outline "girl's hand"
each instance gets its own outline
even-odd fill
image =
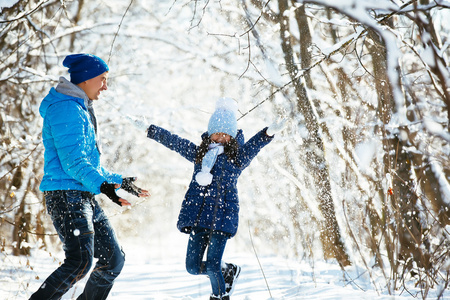
[[[135,117],[126,115],[125,117],[133,126],[139,130],[146,131],[148,131],[149,126],[150,126],[143,118],[139,119]]]
[[[271,137],[272,137],[277,133],[278,133],[284,129],[286,124],[286,119],[279,119],[268,127],[266,131],[266,134]]]

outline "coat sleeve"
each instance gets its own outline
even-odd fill
[[[101,166],[102,173],[108,183],[121,184],[122,184],[122,175],[115,173],[111,172],[107,170],[102,167]]]
[[[92,154],[89,151],[87,135],[88,132],[85,120],[86,116],[82,110],[75,104],[67,101],[52,105],[47,112],[47,117],[49,121],[51,129],[55,147],[63,169],[70,177],[80,182],[91,192],[95,194],[100,194],[100,186],[106,179],[98,168],[92,165],[88,156]]]
[[[154,140],[159,143],[176,152],[191,162],[195,162],[196,155],[198,150],[198,146],[186,139],[184,139],[162,128],[155,125],[151,125],[148,130],[147,137]]]
[[[267,128],[264,129],[255,134],[251,139],[241,146],[239,148],[237,157],[238,163],[242,170],[246,168],[263,147],[270,143],[273,139],[273,137],[267,136],[266,132]]]

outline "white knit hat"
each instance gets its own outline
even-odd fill
[[[237,132],[237,120],[236,115],[238,110],[238,106],[236,101],[231,98],[225,97],[217,100],[216,105],[215,111],[210,118],[208,125],[208,134],[211,135],[215,133],[226,133],[235,139]]]

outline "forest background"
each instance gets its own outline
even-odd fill
[[[139,178],[139,183],[153,193],[149,200],[135,198],[133,208],[125,211],[99,196],[119,235],[146,243],[174,235],[177,214],[192,171],[191,164],[152,141],[128,122],[126,116],[138,117],[198,143],[217,98],[223,96],[234,97],[239,102],[240,114],[238,124],[248,138],[264,127],[280,119],[287,119],[286,128],[256,159],[240,178],[241,224],[237,247],[257,249],[261,255],[274,254],[300,261],[335,260],[343,270],[352,264],[364,267],[376,288],[393,294],[407,281],[414,281],[423,291],[424,299],[431,288],[444,292],[449,282],[450,147],[449,120],[450,111],[449,34],[450,2],[435,0],[372,0],[313,1],[287,0],[193,1],[119,0],[97,1],[32,0],[28,1],[0,1],[0,116],[1,138],[0,161],[0,231],[2,255],[31,255],[33,248],[52,252],[60,246],[46,211],[42,193],[38,189],[43,170],[42,120],[38,111],[39,103],[59,77],[68,75],[61,61],[70,53],[93,53],[103,58],[110,67],[109,88],[96,104],[103,147],[104,164],[110,170]],[[371,275],[382,274],[382,280]]]

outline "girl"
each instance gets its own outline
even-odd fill
[[[179,230],[190,235],[186,255],[186,268],[189,273],[195,275],[208,275],[211,283],[212,291],[210,299],[229,299],[233,288],[233,284],[239,275],[240,267],[233,264],[222,263],[222,256],[228,239],[235,235],[238,227],[238,221],[239,205],[237,187],[237,180],[242,171],[247,167],[260,150],[273,139],[273,134],[280,129],[278,124],[262,130],[245,143],[242,130],[237,130],[237,102],[230,98],[221,98],[217,102],[215,111],[209,120],[208,131],[202,135],[202,142],[200,146],[169,132],[162,128],[152,125],[148,128],[148,137],[177,152],[194,164],[193,176],[182,205],[177,224]],[[201,261],[207,248],[206,261]]]

